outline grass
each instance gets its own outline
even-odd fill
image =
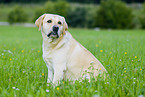
[[[42,39],[41,34],[38,30],[38,28],[33,28],[29,27],[29,28],[18,26],[0,26],[0,97],[43,97],[47,96],[48,97],[99,97],[97,96],[104,97],[136,97],[140,95],[145,95],[145,35],[145,30],[110,30],[112,31],[105,30],[97,31],[85,29],[71,29],[69,30],[77,41],[78,41],[94,54],[101,62],[107,70],[110,77],[103,81],[99,76],[97,81],[91,80],[91,82],[88,82],[85,80],[81,82],[77,81],[74,83],[67,81],[62,81],[56,88],[51,85],[47,86],[47,68],[42,58]]]

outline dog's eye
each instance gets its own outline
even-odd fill
[[[51,23],[52,21],[53,20],[48,20],[47,23]]]
[[[57,23],[61,25],[62,24],[60,21]]]

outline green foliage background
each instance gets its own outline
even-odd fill
[[[112,28],[117,29],[115,28],[120,29],[131,28],[132,24],[133,17],[132,12],[132,10],[128,8],[125,4],[125,3],[118,1],[115,2],[114,0],[109,0],[105,1],[102,1],[102,2],[98,11],[97,10],[97,14],[94,20],[95,20],[95,26],[97,26],[103,28]]]
[[[135,9],[137,8],[132,6],[134,5],[127,5],[124,3],[120,1],[112,0],[102,1],[101,4],[102,5],[86,4],[77,4],[69,3],[65,1],[61,1],[53,2],[49,1],[44,4],[38,4],[40,5],[35,4],[29,5],[30,4],[23,5],[22,3],[18,9],[21,10],[21,14],[16,13],[16,8],[17,7],[13,7],[13,3],[12,5],[9,5],[10,7],[9,12],[8,9],[9,7],[7,6],[6,5],[7,9],[6,10],[5,5],[1,5],[0,14],[1,18],[4,19],[6,18],[6,15],[8,15],[8,19],[10,23],[15,22],[32,22],[34,23],[36,19],[40,16],[45,13],[57,14],[61,15],[65,17],[67,22],[70,27],[89,28],[93,28],[97,27],[102,28],[123,29],[136,29],[144,28],[144,16],[145,18],[144,12],[145,8],[143,4],[141,8]],[[17,17],[15,16],[20,17],[17,21],[15,20],[13,20]],[[13,14],[11,14],[15,12],[17,15]]]

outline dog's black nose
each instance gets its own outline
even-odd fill
[[[53,27],[53,31],[57,32],[59,28],[57,25],[54,25]]]

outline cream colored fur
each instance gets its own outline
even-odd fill
[[[83,77],[89,78],[91,76],[85,71],[90,72],[94,72],[94,75],[92,76],[96,76],[100,73],[106,72],[106,70],[100,62],[85,48],[73,38],[71,34],[67,31],[68,27],[64,17],[58,15],[48,14],[44,14],[37,19],[35,23],[38,28],[42,30],[41,31],[43,39],[43,58],[48,68],[48,83],[52,81],[52,82],[57,84],[57,82],[63,79],[66,80],[64,79],[76,80]],[[51,38],[47,37],[47,33],[48,34],[52,31],[52,27],[55,25],[57,25],[59,26],[59,30],[58,32],[59,38]],[[92,65],[95,69],[96,70],[87,69]],[[52,23],[47,23],[47,19],[48,20],[52,19]],[[58,25],[58,21],[60,21],[63,23],[60,25]]]

